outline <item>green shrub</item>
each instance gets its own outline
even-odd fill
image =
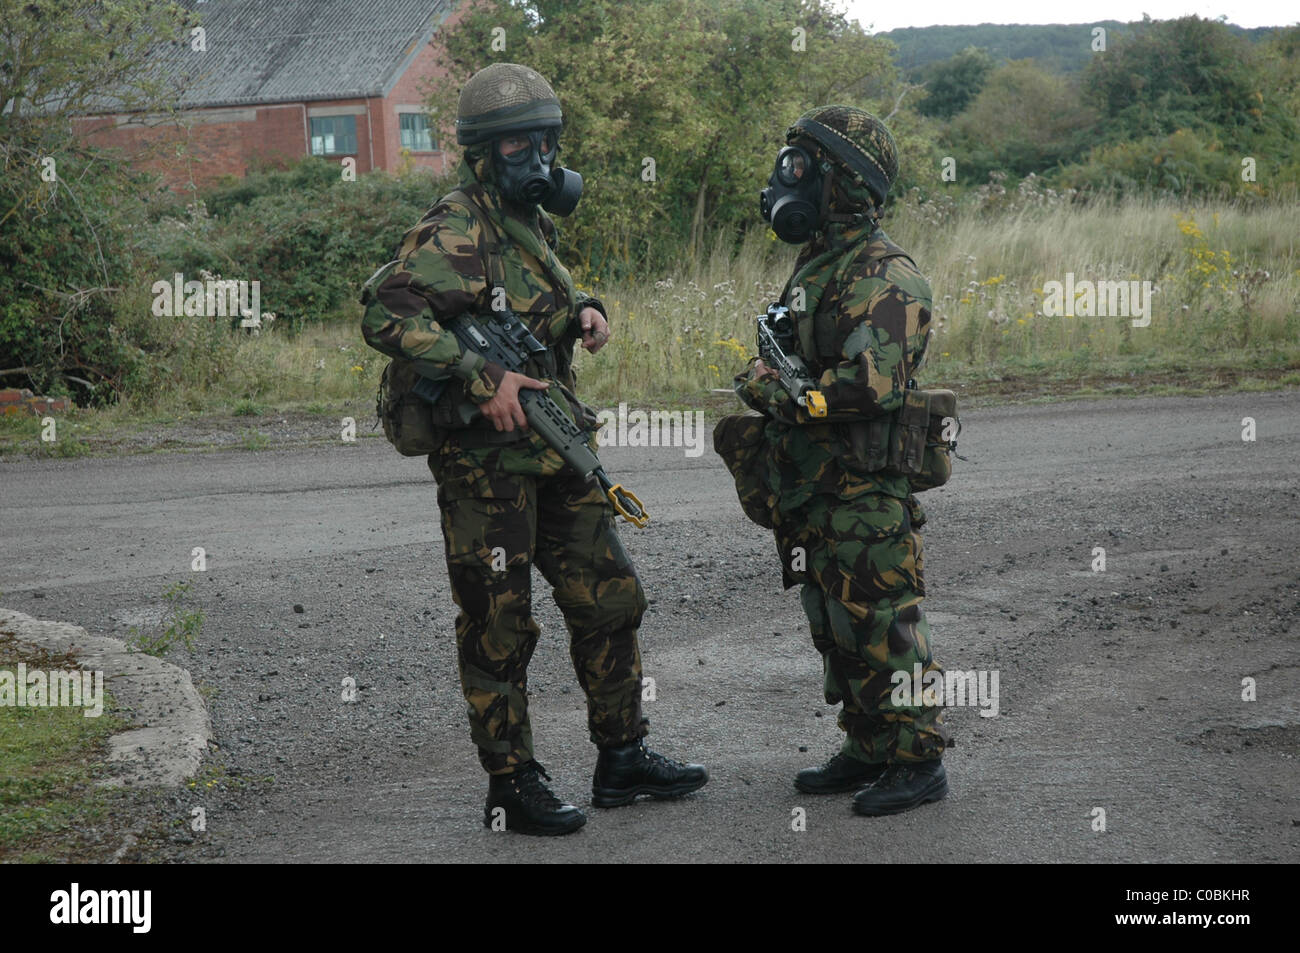
[[[1065,186],[1083,190],[1132,196],[1145,195],[1179,198],[1192,196],[1225,195],[1234,191],[1234,184],[1240,184],[1239,156],[1226,154],[1219,142],[1191,130],[1180,130],[1168,136],[1151,136],[1131,141],[1098,146],[1091,151],[1084,162],[1064,168],[1057,178]]]
[[[400,238],[454,182],[421,171],[398,176],[378,172],[345,182],[336,163],[308,157],[283,170],[262,172],[200,194],[198,202],[159,217],[152,228],[159,280],[178,272],[197,279],[204,270],[228,279],[259,281],[262,309],[276,315],[278,325],[295,331],[355,300],[364,281],[378,266],[391,257]]]
[[[23,177],[36,174],[35,170],[7,167],[0,183],[0,274],[0,366],[7,386],[28,386],[43,393],[73,396],[79,404],[101,403],[110,399],[136,371],[143,352],[115,327],[116,297],[133,282],[134,258],[128,243],[142,203],[137,196],[149,191],[148,181],[97,154],[77,149],[53,154],[58,179],[32,193]]]

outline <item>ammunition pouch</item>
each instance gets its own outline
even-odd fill
[[[950,390],[929,390],[907,389],[904,393],[904,406],[894,414],[848,424],[848,432],[852,463],[863,472],[883,472],[907,477],[913,491],[918,492],[944,485],[952,474],[951,456],[959,423],[956,412],[956,394]]]
[[[450,378],[436,403],[432,403],[415,393],[415,386],[421,377],[412,361],[402,358],[393,358],[386,366],[381,376],[376,402],[376,415],[381,423],[386,437],[400,453],[406,456],[421,456],[436,452],[445,441],[449,431],[470,427],[478,415],[477,406],[465,396],[459,380]]]
[[[715,427],[713,438],[714,449],[723,460],[734,479],[739,500],[746,517],[760,526],[770,529],[774,527],[773,512],[775,501],[767,482],[767,462],[768,450],[764,434],[768,418],[756,413],[725,416]]]
[[[376,400],[376,414],[382,424],[386,438],[404,456],[426,455],[437,451],[445,439],[445,431],[434,427],[431,414],[432,406],[414,393],[412,389],[418,376],[412,361],[398,358],[390,361],[382,373]]]

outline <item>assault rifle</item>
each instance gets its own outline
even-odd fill
[[[587,444],[589,433],[567,416],[548,391],[521,388],[518,397],[528,423],[565,462],[585,478],[594,476],[618,515],[639,528],[647,526],[649,516],[639,499],[607,476],[599,459]],[[530,332],[522,320],[512,311],[502,310],[494,320],[481,320],[469,314],[463,314],[442,324],[452,332],[465,348],[510,371],[527,374],[526,365],[533,357],[544,358],[548,351]],[[432,404],[440,397],[448,382],[421,376],[414,388],[416,394]]]
[[[782,385],[800,406],[805,408],[811,417],[820,418],[827,416],[827,406],[823,394],[816,388],[817,384],[803,360],[794,351],[795,338],[794,323],[787,307],[773,303],[757,320],[757,344],[760,358],[769,367],[778,373]]]

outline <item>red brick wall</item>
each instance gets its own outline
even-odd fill
[[[289,104],[236,109],[195,110],[182,116],[179,121],[152,126],[144,117],[122,117],[131,121],[117,125],[118,117],[102,117],[80,121],[81,132],[92,145],[120,149],[140,167],[161,174],[169,187],[182,190],[192,182],[199,188],[225,175],[244,176],[252,159],[298,158],[306,152],[302,105]]]
[[[436,68],[436,54],[432,45],[426,43],[383,101],[375,100],[371,110],[375,118],[376,138],[375,146],[376,166],[395,171],[402,163],[398,106],[422,105],[425,97],[424,87],[428,79],[444,77],[445,72]],[[444,135],[436,133],[438,151],[431,153],[410,153],[409,162],[417,168],[430,168],[440,171],[451,171],[459,159],[454,140],[448,141]],[[454,21],[459,14],[457,10],[448,22]]]
[[[313,109],[343,106],[363,109],[355,117],[357,137],[357,173],[371,171],[371,139],[366,100],[353,99],[250,107],[191,110],[177,122],[149,126],[139,117],[131,117],[132,121],[117,125],[117,116],[80,120],[81,133],[92,145],[120,149],[142,168],[160,173],[169,187],[182,190],[192,183],[201,188],[225,175],[245,176],[253,162],[297,159],[309,153],[309,116]],[[380,100],[370,100],[372,114],[377,113]],[[375,143],[378,159],[380,143]]]

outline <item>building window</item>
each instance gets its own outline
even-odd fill
[[[432,152],[437,148],[425,115],[417,113],[403,113],[399,115],[400,126],[401,148],[415,152]]]
[[[310,119],[311,143],[311,154],[316,155],[357,155],[356,121],[353,115],[328,117],[314,117]]]

